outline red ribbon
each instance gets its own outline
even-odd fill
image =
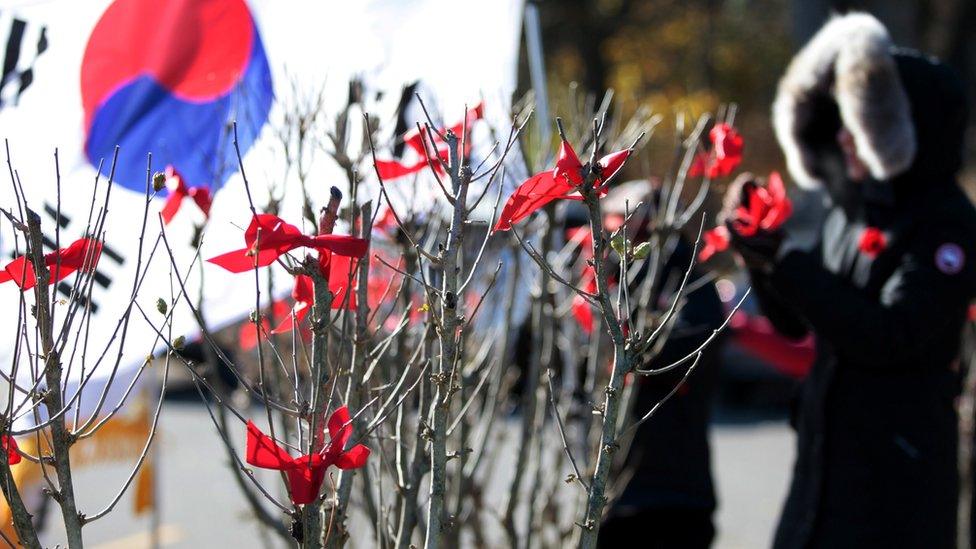
[[[404,144],[416,153],[422,159],[412,164],[407,164],[394,160],[376,160],[376,167],[381,179],[386,180],[395,179],[421,171],[430,163],[439,175],[445,175],[440,160],[447,163],[449,156],[449,146],[440,136],[438,132],[430,132],[429,136],[433,140],[432,144],[440,161],[436,161],[431,159],[428,149],[424,142],[424,137],[416,127],[403,134]],[[469,134],[474,122],[483,118],[483,103],[480,103],[473,108],[468,110],[466,116],[466,122],[457,123],[448,130],[456,135],[461,135],[466,126]],[[471,144],[469,137],[465,136],[464,142],[465,146],[464,155],[470,154]],[[444,133],[443,128],[440,133]]]
[[[101,253],[102,245],[98,240],[87,238],[80,238],[67,247],[44,255],[45,263],[50,271],[50,283],[56,283],[78,270],[89,272],[95,268]],[[0,273],[0,284],[12,280],[23,291],[33,288],[36,284],[36,275],[32,264],[25,256],[21,256],[4,266],[4,271]]]
[[[356,292],[349,292],[350,287],[354,287],[356,281],[357,269],[359,265],[359,261],[353,261],[353,257],[324,252],[320,256],[320,269],[329,285],[330,291],[333,295],[331,309],[355,309],[357,305]]]
[[[574,296],[572,303],[572,314],[585,334],[590,335],[593,331],[594,317],[591,305],[580,294]],[[583,290],[590,293],[596,293],[597,289],[595,271],[592,266],[587,265],[583,270],[583,274],[581,280],[581,285]]]
[[[16,440],[12,437],[8,435],[0,435],[0,445],[6,452],[8,465],[14,465],[20,463],[22,459],[22,457],[18,451],[18,446]]]
[[[197,205],[203,214],[208,217],[212,203],[212,199],[209,188],[205,186],[188,187],[182,176],[171,164],[165,170],[166,186],[170,193],[161,212],[164,224],[168,224],[179,210],[185,198],[190,197]]]
[[[241,349],[247,351],[254,349],[258,345],[259,337],[264,337],[271,329],[269,321],[267,317],[262,317],[260,331],[254,322],[248,322],[242,323],[238,331],[238,343]],[[283,318],[290,313],[291,309],[285,299],[272,301],[273,318]]]
[[[314,291],[312,278],[306,275],[299,275],[295,277],[295,285],[292,292],[292,298],[296,302],[285,318],[272,332],[275,334],[286,333],[294,329],[294,326],[301,323],[307,315],[314,302]],[[333,300],[333,308],[337,308],[335,297]]]
[[[261,432],[253,422],[247,421],[246,463],[261,468],[285,471],[288,478],[292,501],[297,505],[308,504],[316,499],[327,469],[331,464],[343,470],[360,468],[364,466],[371,450],[361,443],[347,450],[343,450],[353,432],[348,408],[344,406],[337,409],[328,420],[328,427],[330,442],[322,451],[293,458],[270,437]]]
[[[347,291],[355,282],[355,268],[357,264],[349,257],[337,255],[332,255],[327,266],[329,275],[326,279],[332,296],[331,309],[356,309],[356,293]],[[275,334],[286,333],[294,329],[295,324],[300,324],[308,314],[314,302],[314,286],[312,278],[306,275],[296,275],[292,295],[295,304],[285,318],[271,333]]]
[[[378,217],[373,226],[373,230],[386,234],[391,235],[397,230],[398,226],[394,212],[391,208],[387,207],[384,212],[383,215]]]
[[[733,228],[742,236],[747,237],[755,235],[759,230],[770,231],[775,231],[787,220],[792,213],[792,204],[786,194],[785,187],[778,172],[772,172],[768,178],[766,186],[762,187],[754,184],[749,184],[744,188],[745,196],[744,203],[736,209],[736,217],[732,221]]]
[[[873,259],[877,257],[887,246],[887,239],[884,233],[879,229],[875,227],[866,227],[862,233],[858,245],[858,249],[867,257]]]
[[[764,187],[749,182],[743,188],[743,202],[736,209],[730,223],[735,232],[743,237],[752,237],[760,231],[777,231],[792,213],[792,203],[786,193],[784,184],[778,172],[771,172]],[[730,244],[731,235],[725,226],[720,226],[703,233],[704,245],[699,253],[698,261],[705,261],[715,254],[727,250]]]
[[[699,253],[698,258],[701,262],[706,261],[715,254],[727,250],[730,244],[730,235],[728,229],[723,225],[721,225],[703,233],[702,238],[704,244]]]
[[[583,291],[593,294],[597,293],[597,283],[595,269],[589,262],[593,257],[593,238],[589,227],[582,226],[567,229],[568,244],[574,244],[580,247],[580,259],[583,265],[580,281],[580,286]],[[572,314],[582,330],[587,335],[592,335],[594,326],[594,317],[593,306],[583,296],[576,294],[573,298],[571,305]],[[613,288],[618,283],[611,277],[608,281],[609,288]],[[625,337],[629,334],[626,322],[622,325]]]
[[[534,175],[522,183],[506,202],[494,231],[505,231],[554,200],[559,199],[581,200],[580,196],[574,193],[575,188],[583,183],[583,165],[570,144],[563,139],[556,164],[553,170]],[[598,162],[600,173],[594,184],[599,190],[601,197],[607,193],[606,183],[617,173],[631,153],[629,149],[615,152],[601,158]]]
[[[732,127],[724,122],[713,126],[709,133],[709,138],[713,145],[711,153],[703,152],[697,155],[688,173],[689,178],[704,175],[711,179],[729,176],[741,162],[744,142],[742,136]]]
[[[813,335],[809,334],[804,339],[797,341],[791,340],[779,334],[766,317],[758,316],[750,316],[740,309],[731,317],[730,326],[736,343],[749,353],[772,365],[776,370],[795,378],[802,378],[809,372],[816,355]]]
[[[596,283],[595,272],[592,266],[588,265],[586,261],[592,258],[593,237],[589,227],[579,226],[566,229],[567,244],[572,244],[580,248],[580,259],[584,265],[580,281],[580,285],[585,292],[596,293]],[[584,333],[588,335],[593,332],[593,313],[591,305],[581,296],[577,294],[573,298],[570,311]]]
[[[245,272],[254,268],[270,265],[282,255],[297,248],[303,247],[315,249],[321,252],[329,252],[338,256],[359,257],[365,255],[368,245],[366,240],[346,235],[334,235],[330,234],[311,236],[302,234],[298,228],[271,214],[256,214],[245,232],[245,248],[220,255],[206,260],[234,273]]]

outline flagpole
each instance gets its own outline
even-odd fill
[[[152,478],[152,498],[150,520],[150,549],[160,549],[161,545],[160,532],[161,519],[160,496],[161,485],[159,475],[160,449],[158,444],[153,444],[150,450],[152,457],[150,463]],[[151,413],[148,405],[147,407],[147,414]]]
[[[525,5],[524,12],[524,24],[531,85],[535,93],[536,117],[540,140],[540,146],[542,150],[547,150],[551,135],[547,85],[538,7],[534,1],[528,0]]]

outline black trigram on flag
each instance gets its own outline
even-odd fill
[[[0,44],[2,56],[2,79],[0,79],[0,106],[15,105],[24,91],[33,82],[33,69],[36,58],[47,49],[46,27],[32,24],[15,17],[9,11],[0,11]]]
[[[124,258],[108,244],[103,242],[101,253],[98,263],[92,275],[93,284],[103,291],[109,291],[112,281],[110,263],[118,267],[124,263]],[[84,288],[80,288],[71,281],[61,280],[56,287],[58,292],[66,298],[70,298],[79,301],[82,306],[90,306],[93,313],[97,313],[99,308],[97,300]],[[62,231],[67,230],[71,224],[71,218],[62,212],[59,214],[57,208],[48,203],[44,202],[44,211],[51,220],[59,225]],[[51,232],[49,227],[42,239],[46,251],[50,252],[58,249],[57,242],[47,234]],[[65,246],[66,242],[62,241],[61,246]],[[94,285],[91,290],[95,291]]]

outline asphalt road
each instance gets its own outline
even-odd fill
[[[161,417],[160,464],[158,471],[161,489],[160,542],[166,548],[206,548],[231,547],[243,549],[267,547],[268,543],[248,515],[247,506],[234,487],[211,423],[202,405],[191,402],[168,402]],[[720,506],[717,517],[719,548],[767,548],[786,488],[793,457],[793,436],[783,420],[753,420],[718,424],[712,429],[713,467],[718,483]],[[126,549],[149,547],[149,518],[132,516],[130,495],[126,494],[115,513],[86,527],[88,546],[97,549]],[[101,509],[114,495],[127,473],[122,466],[100,466],[83,469],[76,477],[81,495],[81,510]],[[49,531],[43,541],[46,547],[64,542],[62,532]],[[273,473],[259,470],[258,474],[268,473],[267,480],[274,483]],[[51,517],[50,523],[60,522],[57,517]]]

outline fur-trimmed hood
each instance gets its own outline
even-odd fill
[[[806,188],[816,188],[837,174],[837,166],[831,168],[824,159],[837,153],[836,135],[842,124],[852,134],[860,157],[875,180],[886,181],[956,174],[961,163],[966,107],[962,85],[952,71],[935,60],[910,51],[896,49],[885,27],[874,17],[860,12],[831,18],[792,61],[780,82],[773,108],[773,124],[790,172],[797,184]]]

